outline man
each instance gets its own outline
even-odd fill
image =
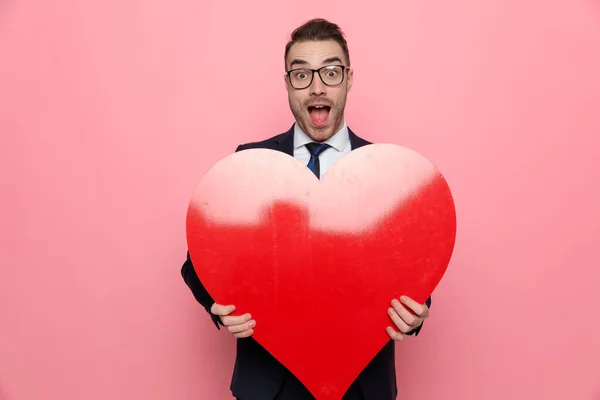
[[[285,49],[285,79],[290,107],[296,121],[289,131],[260,142],[240,145],[236,151],[254,148],[265,148],[281,151],[293,156],[304,163],[320,178],[333,163],[348,152],[369,143],[352,132],[345,123],[344,114],[347,95],[352,85],[353,77],[347,44],[343,34],[337,25],[322,19],[313,19],[296,29]],[[308,391],[290,372],[251,337],[257,322],[248,314],[240,316],[230,316],[236,306],[216,304],[197,277],[189,256],[182,267],[182,276],[197,300],[207,311],[218,328],[222,325],[237,339],[237,354],[231,386],[232,393],[238,400],[308,400],[314,398]],[[397,394],[395,371],[395,342],[403,339],[405,335],[419,334],[424,319],[428,317],[431,298],[423,305],[403,296],[401,302],[397,299],[391,299],[390,308],[380,312],[388,312],[396,328],[386,327],[391,340],[374,358],[355,381],[344,396],[344,400],[394,400]]]

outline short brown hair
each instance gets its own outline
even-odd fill
[[[347,42],[342,31],[338,25],[321,18],[316,18],[308,21],[299,27],[295,29],[291,35],[291,39],[286,45],[284,58],[287,67],[287,58],[289,51],[293,44],[300,42],[309,41],[334,40],[341,46],[349,66],[350,64],[350,60]]]

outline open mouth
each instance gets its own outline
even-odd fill
[[[331,107],[327,105],[312,105],[308,107],[308,111],[313,124],[318,127],[323,126],[327,123],[330,113]]]

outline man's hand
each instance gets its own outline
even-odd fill
[[[388,326],[386,330],[389,336],[396,341],[400,341],[404,338],[405,334],[420,326],[429,315],[429,309],[426,304],[420,304],[406,296],[401,296],[401,303],[396,299],[392,300],[392,306],[388,310],[388,314],[396,326],[399,332]],[[417,315],[414,315],[402,305],[404,304]]]
[[[214,303],[211,308],[211,313],[219,316],[224,326],[226,326],[229,332],[233,334],[237,338],[245,338],[251,336],[254,332],[253,328],[256,326],[256,322],[251,319],[251,315],[247,314],[239,316],[229,316],[235,310],[235,306],[231,305],[222,305]]]

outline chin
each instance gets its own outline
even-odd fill
[[[305,133],[313,140],[321,142],[327,140],[335,134],[335,127],[333,122],[331,119],[324,127],[318,127],[314,126],[310,120],[305,120],[304,123],[306,127]]]
[[[314,140],[319,142],[324,141],[328,139],[333,136],[334,132],[332,127],[316,128],[310,127],[308,133],[307,131],[308,136],[312,138]]]

